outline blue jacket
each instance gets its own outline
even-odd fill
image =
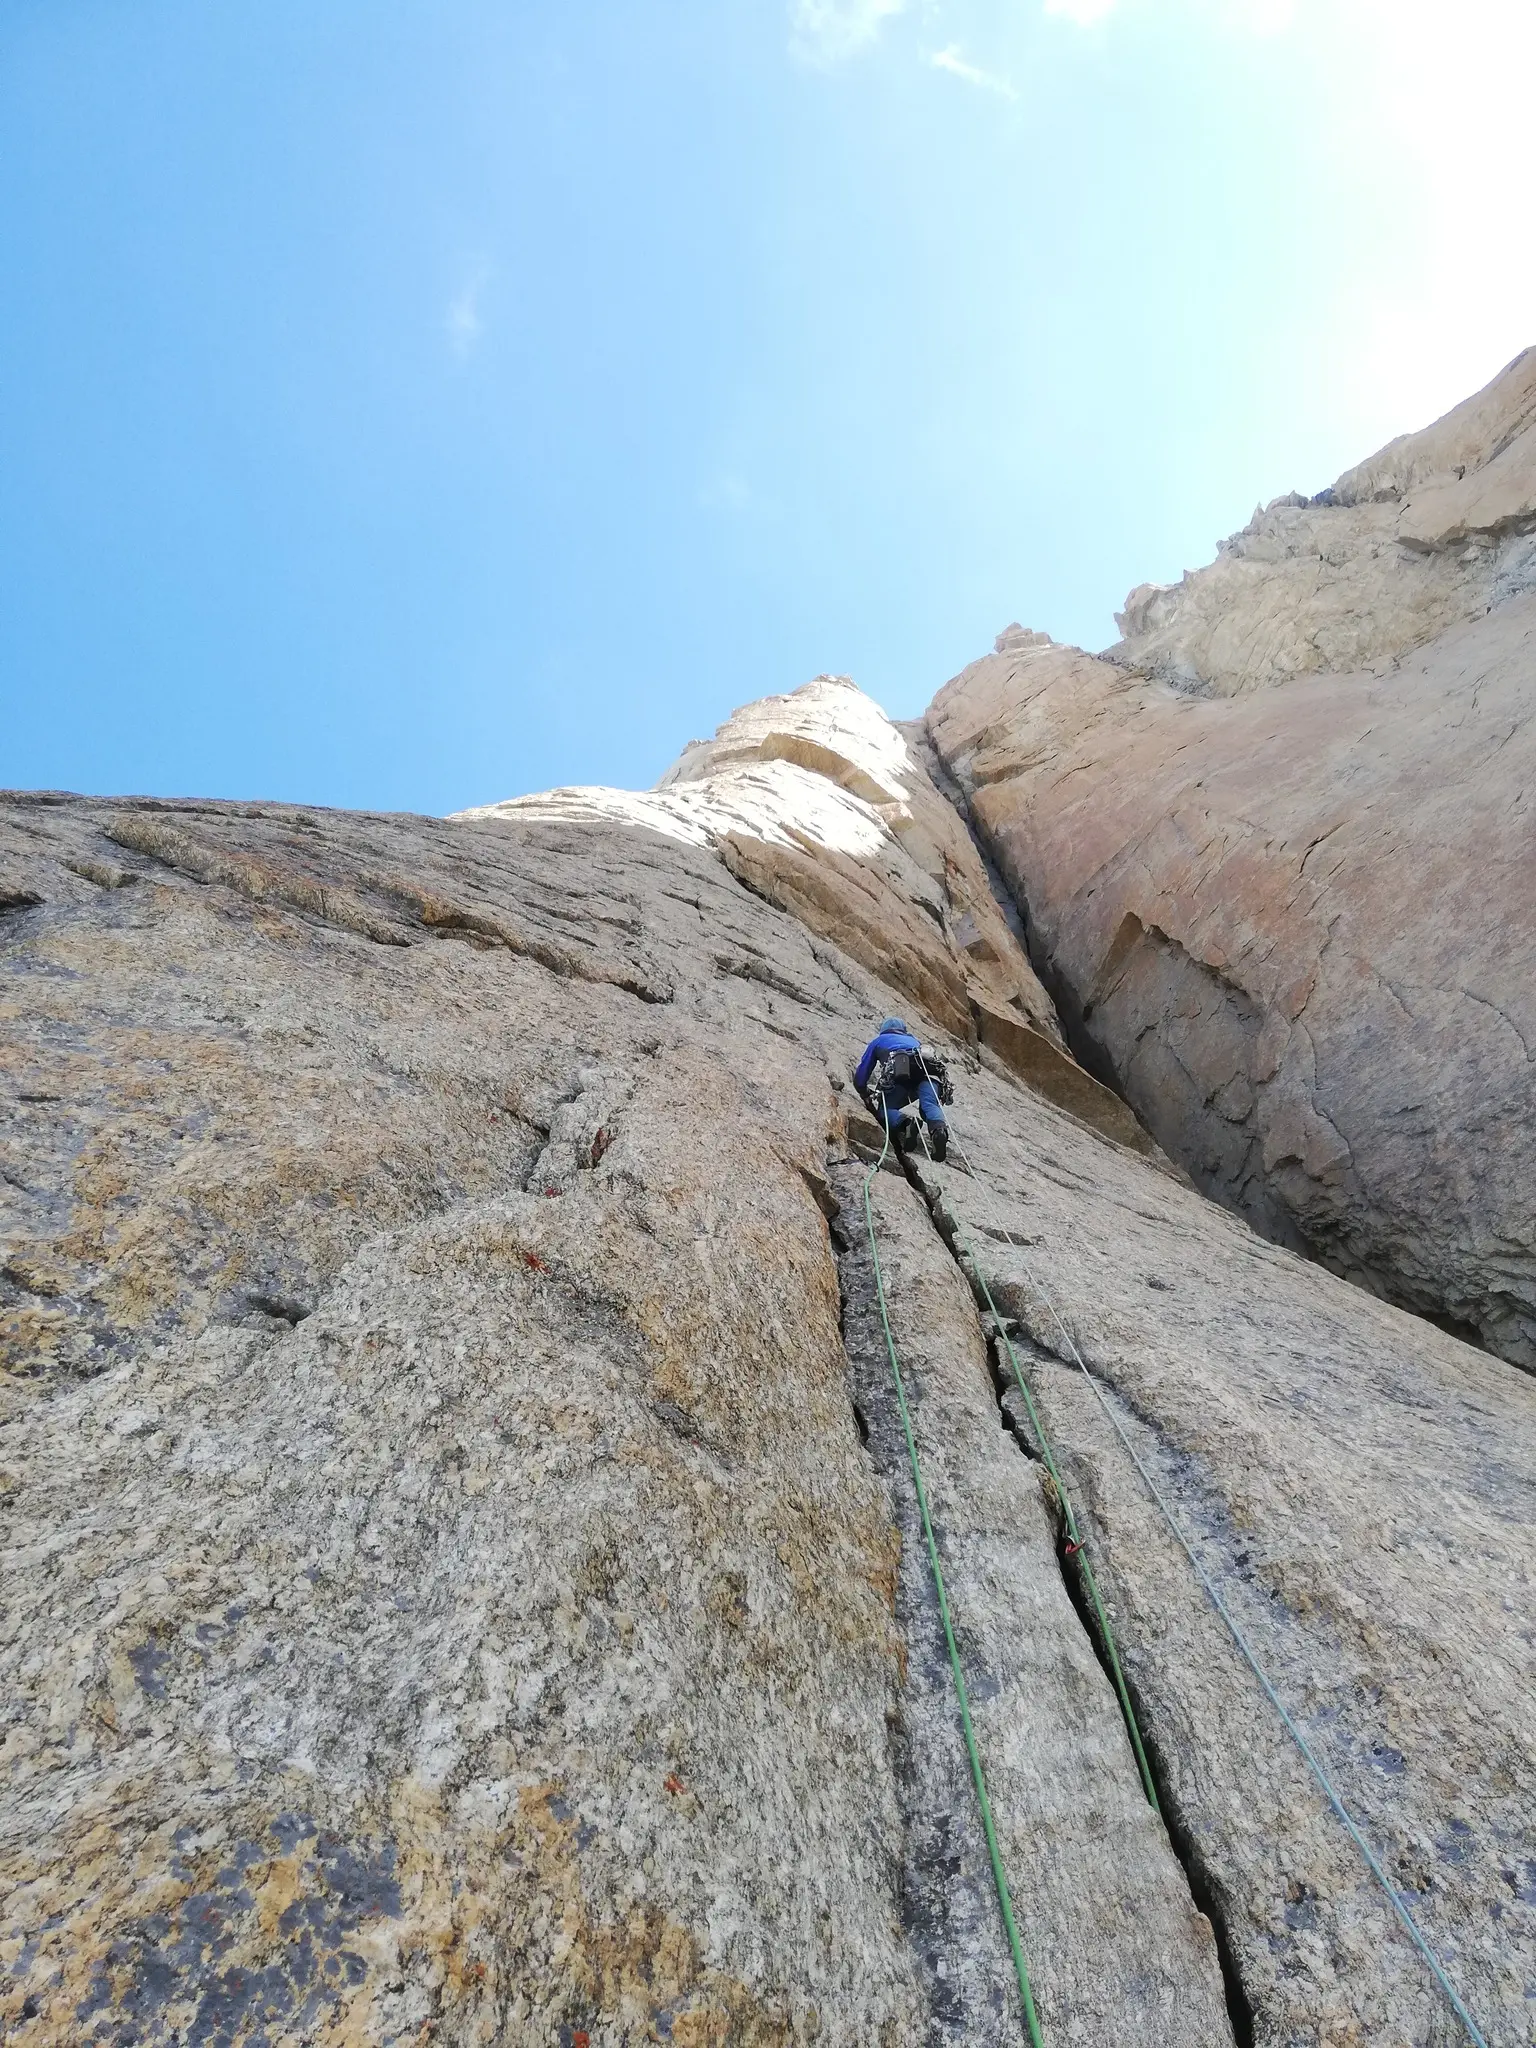
[[[919,1041],[912,1033],[881,1031],[869,1044],[859,1062],[853,1077],[855,1087],[862,1093],[867,1087],[871,1071],[875,1065],[886,1053],[902,1051],[915,1054],[919,1049]]]

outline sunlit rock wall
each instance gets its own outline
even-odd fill
[[[926,721],[936,751],[967,791],[974,823],[1031,917],[1032,942],[1080,1052],[1121,1089],[1165,1149],[1207,1190],[1286,1241],[1528,1366],[1536,1365],[1536,1181],[1528,1135],[1536,1120],[1536,850],[1530,799],[1536,765],[1536,352],[1528,352],[1485,392],[1424,433],[1393,444],[1313,502],[1280,501],[1181,586],[1128,599],[1125,640],[1101,660],[1015,628],[937,696]]]

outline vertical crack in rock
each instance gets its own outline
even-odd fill
[[[1034,965],[1027,908],[1015,896],[976,827],[965,792],[939,754],[921,718],[902,723],[899,728],[932,785],[956,813],[975,850],[990,892],[1009,928]]]
[[[935,788],[955,810],[969,837],[1003,915],[1024,948],[1031,967],[1054,1006],[1067,1049],[1089,1075],[1127,1102],[1126,1091],[1112,1061],[1088,1029],[1083,1004],[1073,984],[1060,968],[1023,893],[1011,883],[997,848],[972,803],[970,793],[937,747],[924,720],[903,728]]]
[[[854,1419],[876,1472],[887,1490],[901,1545],[895,1597],[896,1627],[906,1648],[900,1716],[889,1720],[889,1747],[903,1825],[903,1855],[899,1881],[902,1921],[927,2007],[926,2048],[1002,2037],[1008,1960],[972,1786],[958,1732],[942,1622],[927,1559],[880,1321],[873,1268],[862,1223],[858,1174],[852,1170],[836,1175],[845,1218],[833,1228]]]
[[[1237,2048],[1253,2048],[1255,2015],[1240,1974],[1224,1906],[1177,1796],[1152,1722],[1131,1671],[1123,1671],[1156,1791],[1169,1846],[1182,1870],[1194,1907],[1209,1921],[1215,1941],[1229,2021]],[[958,1246],[953,1224],[911,1160],[903,1160],[908,1179],[922,1201],[936,1235],[954,1261],[974,1299],[987,1343],[988,1368],[1002,1426],[1026,1459],[1043,1466],[1043,1453],[1007,1363],[1001,1334],[971,1263]],[[1047,1492],[1057,1516],[1055,1558],[1065,1592],[1108,1683],[1113,1688],[1115,1680],[1109,1652],[1076,1561],[1066,1554],[1066,1535],[1058,1498],[1047,1480]],[[1015,1347],[1033,1348],[1015,1324],[1008,1325]]]
[[[1197,1837],[1182,1806],[1155,1719],[1135,1675],[1122,1659],[1121,1668],[1155,1789],[1170,1847],[1183,1871],[1194,1905],[1212,1924],[1229,2017],[1238,2048],[1252,2048],[1255,2036],[1254,2010],[1239,1969],[1226,1903],[1209,1869]],[[1057,1553],[1064,1586],[1109,1683],[1114,1684],[1114,1668],[1078,1562],[1065,1554],[1065,1529],[1059,1531],[1062,1547]],[[989,1347],[993,1378],[1004,1420],[1025,1455],[1038,1459],[1041,1455],[1020,1396],[1006,1364],[1000,1339],[994,1339]],[[1009,1331],[1017,1349],[1020,1341],[1015,1331]],[[1083,1502],[1076,1502],[1082,1520]]]
[[[1142,1790],[1117,1707],[1059,1561],[1056,1512],[1044,1469],[999,1440],[1016,1426],[999,1401],[969,1284],[922,1198],[888,1171],[872,1187],[886,1291],[983,1766],[1043,2030],[1048,2040],[1200,2044],[1253,2039],[1240,1997],[1234,2002],[1211,1925]],[[909,1652],[892,1760],[903,1824],[902,1917],[928,2007],[929,2043],[1002,2038],[1021,2025],[885,1343],[864,1221],[861,1168],[833,1169],[845,1216],[835,1232],[854,1410],[902,1539],[895,1619]]]
[[[1211,1924],[1230,2026],[1237,2048],[1254,2048],[1255,2013],[1238,1964],[1227,1908],[1177,1795],[1175,1781],[1142,1692],[1132,1673],[1121,1667],[1157,1795],[1161,1817],[1171,1851],[1183,1872],[1193,1905]],[[1061,1572],[1066,1591],[1109,1684],[1115,1683],[1111,1661],[1076,1562],[1061,1556]],[[1021,1447],[1030,1455],[1021,1424],[1011,1423]]]
[[[1170,1847],[1184,1873],[1192,1901],[1211,1924],[1221,1971],[1227,2010],[1237,2048],[1252,2048],[1255,2036],[1254,2009],[1241,1977],[1226,1906],[1180,1802],[1157,1727],[1133,1672],[1122,1662],[1122,1672],[1155,1788]],[[1039,1462],[1042,1454],[1007,1362],[999,1335],[989,1341],[989,1364],[1003,1422],[1024,1455]],[[1108,1682],[1114,1685],[1114,1669],[1077,1560],[1065,1554],[1065,1528],[1059,1525],[1057,1559],[1065,1589]],[[1016,1349],[1021,1341],[1016,1329],[1009,1330]]]
[[[1197,1898],[1222,1922],[1259,2043],[1358,2037],[1430,2044],[1460,2039],[1453,2013],[1221,1621],[1110,1422],[1123,1429],[1194,1552],[1490,2042],[1529,2023],[1528,1932],[1509,1844],[1528,1839],[1529,1705],[1503,1679],[1520,1639],[1508,1587],[1528,1578],[1529,1485],[1521,1435],[1532,1403],[1522,1378],[1265,1245],[1189,1191],[1153,1194],[1139,1165],[1103,1159],[1096,1175],[1029,1104],[978,1078],[949,1165],[913,1164],[941,1233],[983,1271],[1071,1497],[1139,1711],[1171,1829]],[[1056,1313],[1091,1369],[1093,1386],[1074,1362]]]

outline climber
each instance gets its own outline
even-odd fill
[[[936,1161],[945,1159],[949,1132],[940,1102],[953,1099],[946,1064],[932,1048],[922,1046],[900,1017],[887,1017],[864,1052],[854,1072],[853,1082],[873,1114],[882,1122],[898,1151],[910,1149],[919,1139],[918,1118],[925,1128],[927,1150]]]

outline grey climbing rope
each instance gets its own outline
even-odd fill
[[[882,1152],[863,1182],[863,1202],[882,1326],[893,1376],[926,1546],[957,1694],[963,1732],[997,1894],[1020,1993],[1031,2048],[1043,2048],[1043,2042],[984,1775],[970,1713],[969,1698],[956,1641],[903,1378],[891,1329],[869,1190],[890,1149],[890,1132],[887,1124]]]
[[[1407,1904],[1345,1806],[1330,1777],[1286,1707],[1244,1633],[1207,1574],[1178,1521],[1093,1374],[1089,1370],[1050,1293],[1038,1279],[1021,1249],[1013,1245],[1026,1278],[1048,1309],[1073,1358],[1130,1457],[1148,1491],[1188,1559],[1203,1588],[1318,1783],[1334,1813],[1349,1834],[1475,2047],[1489,2048],[1485,2038],[1456,1991],[1433,1948],[1419,1928]]]

